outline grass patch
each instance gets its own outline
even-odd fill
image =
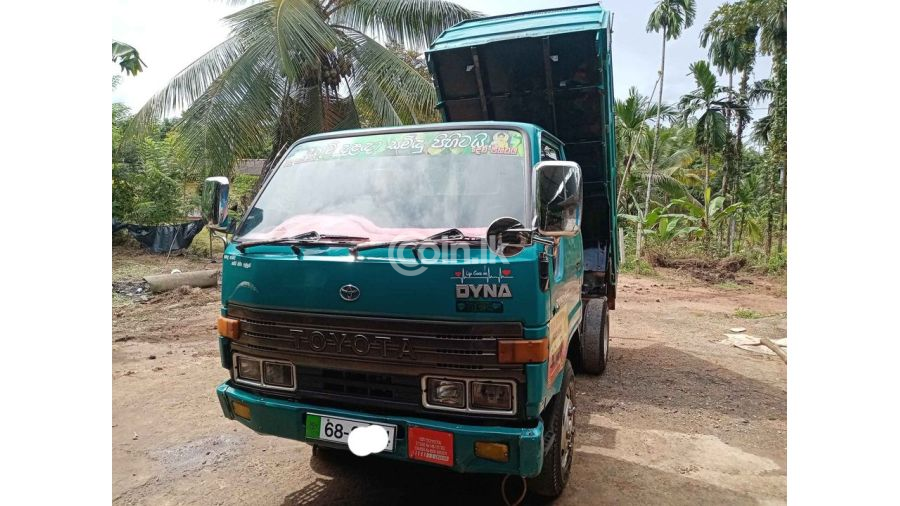
[[[128,306],[134,303],[130,298],[125,296],[118,293],[112,292],[112,308],[120,308]]]
[[[734,315],[735,317],[745,319],[754,319],[762,317],[760,313],[748,308],[739,308],[735,310]]]
[[[221,239],[215,236],[210,238],[209,230],[205,228],[196,235],[187,249],[188,254],[203,258],[210,258],[210,248],[215,259],[220,261],[224,252],[224,244]]]
[[[148,275],[158,274],[162,273],[157,265],[144,262],[139,257],[134,259],[118,259],[114,258],[114,263],[112,273],[112,281],[138,280]]]
[[[745,289],[745,286],[739,284],[733,281],[727,280],[728,281],[723,281],[716,284],[716,288],[717,287],[724,290],[737,291]]]
[[[656,276],[657,273],[649,262],[643,259],[635,259],[632,257],[627,259],[620,264],[620,272],[629,273],[645,276]]]

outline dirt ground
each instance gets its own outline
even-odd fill
[[[557,504],[781,504],[786,502],[786,366],[777,357],[757,354],[719,343],[729,327],[744,326],[750,335],[774,338],[786,337],[786,301],[783,281],[740,275],[741,283],[710,285],[676,270],[661,269],[654,277],[621,276],[617,309],[612,312],[610,365],[603,377],[578,376],[576,453],[571,481]],[[112,496],[114,504],[500,504],[499,477],[457,474],[438,469],[349,455],[312,456],[311,447],[302,443],[261,435],[223,417],[213,389],[228,376],[219,363],[215,325],[220,296],[215,289],[194,289],[153,296],[113,294]],[[203,259],[178,257],[168,260],[114,248],[113,281],[137,281],[145,274],[218,267]],[[737,309],[751,309],[754,319],[735,317]]]

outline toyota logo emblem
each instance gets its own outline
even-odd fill
[[[339,291],[340,297],[344,300],[350,302],[354,301],[358,299],[360,295],[360,289],[353,285],[348,284],[341,287]]]

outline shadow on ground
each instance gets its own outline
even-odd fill
[[[656,344],[640,348],[611,348],[610,368],[603,377],[579,376],[576,382],[578,391],[587,393],[601,404],[617,401],[650,405],[663,409],[687,412],[694,410],[711,410],[726,416],[748,418],[766,418],[770,420],[786,420],[786,390],[758,380],[744,376],[726,368],[663,344]],[[578,409],[585,416],[591,409]],[[747,357],[747,360],[759,360],[759,357]]]
[[[399,462],[371,459],[359,459],[347,453],[334,453],[327,456],[319,455],[311,458],[310,464],[317,473],[324,476],[285,497],[282,506],[351,504],[356,505],[457,505],[474,506],[503,504],[499,491],[501,477],[486,475],[463,475],[448,471]],[[579,454],[569,485],[557,504],[757,504],[753,498],[685,477],[605,456]],[[523,504],[529,505],[547,504],[547,501],[529,495]]]

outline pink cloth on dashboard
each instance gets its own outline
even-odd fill
[[[364,217],[353,215],[298,215],[286,220],[268,232],[264,233],[251,232],[243,237],[248,240],[267,240],[293,236],[310,231],[316,231],[324,235],[339,235],[365,237],[371,242],[378,242],[424,238],[452,227],[432,228],[392,228],[380,227]],[[466,235],[476,237],[483,237],[488,227],[480,228],[458,228]]]

